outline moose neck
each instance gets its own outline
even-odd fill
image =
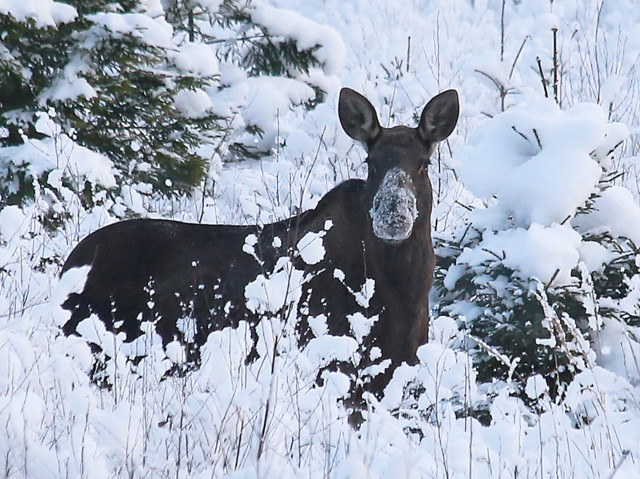
[[[431,286],[431,275],[433,260],[433,251],[429,223],[421,221],[416,223],[412,235],[406,240],[396,243],[392,243],[378,238],[370,232],[370,240],[365,245],[369,250],[366,255],[368,259],[368,266],[376,277],[376,281],[384,284],[385,289],[401,297],[407,297],[416,295],[422,298]]]
[[[374,236],[371,230],[369,236],[366,267],[376,283],[376,292],[381,295],[380,300],[384,307],[380,324],[380,345],[384,353],[397,365],[404,361],[412,364],[416,362],[416,351],[419,346],[427,341],[429,309],[428,295],[432,282],[432,274],[435,263],[428,215],[416,223],[412,235],[407,239],[398,243],[389,243]]]

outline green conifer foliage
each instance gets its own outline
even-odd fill
[[[444,285],[445,274],[464,248],[473,247],[480,240],[481,234],[467,232],[462,243],[440,239],[436,245],[440,260],[435,277],[435,288],[441,295],[441,312],[455,316],[458,307],[471,305],[476,314],[465,319],[463,326],[474,347],[473,356],[480,382],[490,382],[497,380],[512,380],[524,389],[527,379],[536,374],[541,374],[547,380],[550,396],[555,397],[576,373],[575,357],[579,355],[574,336],[575,329],[566,328],[566,317],[574,318],[576,311],[583,317],[585,313],[577,300],[578,292],[574,291],[570,294],[563,288],[549,290],[534,278],[523,278],[516,272],[504,266],[499,258],[485,262],[479,266],[466,268],[458,281],[454,291],[449,291]],[[558,335],[561,330],[564,335],[561,341]]]
[[[280,77],[289,78],[302,82],[313,90],[314,96],[303,103],[303,107],[310,109],[325,100],[326,93],[320,86],[310,81],[309,73],[313,69],[321,69],[325,67],[316,54],[321,45],[300,47],[296,38],[281,34],[277,35],[271,32],[268,26],[261,24],[254,19],[255,6],[251,0],[224,0],[219,3],[213,1],[214,7],[208,7],[207,2],[192,0],[171,0],[167,8],[167,20],[190,41],[201,41],[215,47],[220,62],[233,64],[241,69],[250,77]],[[248,158],[258,159],[271,153],[271,149],[257,146],[261,139],[268,135],[263,126],[249,123],[235,131],[228,141],[226,161],[236,161]],[[220,85],[221,90],[230,85]]]
[[[606,232],[596,234],[581,227],[582,220],[597,209],[594,204],[598,197],[614,184],[605,177],[598,185],[598,189],[579,210],[571,223],[574,230],[580,233],[583,242],[600,245],[608,258],[601,268],[589,271],[582,262],[571,271],[572,282],[560,285],[552,278],[549,284],[542,284],[537,278],[527,277],[505,266],[503,257],[498,254],[480,264],[469,265],[458,259],[464,250],[477,248],[482,240],[482,232],[470,224],[454,233],[453,237],[436,238],[436,252],[439,258],[434,284],[439,297],[439,313],[462,319],[480,382],[513,381],[522,400],[535,407],[536,400],[525,393],[527,382],[533,375],[542,375],[549,389],[539,393],[554,399],[560,399],[577,373],[596,365],[599,353],[598,335],[611,324],[618,323],[631,335],[640,322],[640,295],[637,288],[640,283],[640,252],[631,239]],[[447,287],[447,275],[455,267],[455,288]]]
[[[35,129],[36,113],[42,109],[38,102],[39,96],[44,89],[50,86],[55,77],[60,74],[68,59],[68,52],[72,47],[71,35],[73,28],[68,24],[62,24],[57,27],[39,27],[32,18],[20,23],[8,15],[0,14],[0,105],[0,147],[21,145],[30,138],[38,139],[45,136]],[[18,204],[26,197],[32,197],[34,193],[33,179],[29,171],[28,165],[16,162],[0,153],[0,204]]]
[[[242,67],[252,76],[266,75],[285,76],[295,78],[298,73],[308,74],[312,67],[321,67],[321,62],[315,55],[319,45],[308,48],[300,48],[294,38],[273,35],[266,26],[256,23],[251,16],[253,6],[251,0],[224,0],[214,13],[191,0],[173,0],[168,9],[167,18],[176,29],[187,33],[191,41],[197,38],[209,43],[219,44],[221,57]],[[226,30],[225,39],[212,35],[216,27]]]
[[[8,15],[0,15],[0,29],[3,33],[0,60],[0,146],[18,145],[45,136],[35,128],[37,112],[45,111],[60,126],[61,131],[83,146],[106,155],[113,163],[124,184],[147,183],[155,190],[166,194],[187,193],[203,180],[207,159],[201,156],[197,147],[213,141],[225,132],[224,120],[211,113],[189,117],[175,106],[175,96],[179,91],[203,88],[215,82],[216,78],[191,75],[176,70],[167,59],[167,45],[149,43],[142,26],[128,30],[112,29],[108,22],[101,23],[96,13],[107,11],[111,15],[120,15],[123,22],[131,25],[133,16],[145,15],[144,4],[136,0],[110,1],[70,1],[78,13],[74,20],[54,26],[38,27],[33,20],[19,21]],[[27,165],[17,164],[9,157],[0,158],[0,185],[3,202],[18,203],[33,195],[33,181]],[[84,88],[75,91],[68,83],[80,79]]]
[[[79,143],[94,148],[108,156],[125,177],[135,182],[149,183],[162,192],[187,192],[201,181],[205,173],[206,160],[197,153],[197,145],[215,140],[223,128],[218,117],[212,113],[198,118],[186,117],[174,104],[175,94],[184,89],[203,88],[215,80],[182,75],[166,67],[165,51],[159,47],[142,43],[137,35],[119,35],[102,26],[93,26],[82,34],[85,40],[78,45],[77,56],[88,60],[89,67],[85,77],[96,90],[97,94],[88,98],[83,96],[71,101],[55,102],[56,109],[62,110]]]

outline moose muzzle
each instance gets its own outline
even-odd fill
[[[372,206],[369,212],[371,217],[374,234],[380,239],[391,242],[400,242],[410,237],[418,214],[415,192],[410,176],[400,167],[394,167],[387,172],[381,183],[379,188],[374,197]]]

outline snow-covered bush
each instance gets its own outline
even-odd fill
[[[199,184],[206,171],[207,159],[199,149],[223,135],[226,124],[205,105],[195,114],[180,101],[184,96],[196,94],[215,80],[215,71],[204,74],[182,71],[167,65],[168,52],[175,47],[170,26],[160,18],[153,18],[153,6],[144,2],[124,3],[112,12],[103,12],[104,2],[79,2],[75,8],[67,4],[44,2],[56,15],[42,20],[40,7],[33,5],[9,11],[2,15],[3,31],[2,80],[9,88],[3,88],[4,100],[0,112],[3,146],[17,146],[48,139],[57,145],[55,168],[64,171],[61,181],[81,198],[87,207],[93,206],[97,185],[119,191],[123,184],[165,192],[186,191]],[[5,200],[17,205],[34,195],[33,181],[39,181],[43,187],[56,188],[46,180],[52,168],[34,172],[11,151],[2,152],[1,191]],[[70,153],[77,145],[107,156],[121,180],[113,185],[97,184],[64,167]],[[44,116],[56,127],[43,129],[37,122]]]
[[[336,75],[342,66],[343,49],[342,40],[330,26],[315,22],[291,9],[279,8],[260,1],[225,0],[210,2],[168,2],[167,19],[189,43],[199,41],[212,48],[220,65],[220,90],[215,102],[219,110],[234,118],[233,131],[228,139],[229,149],[226,159],[235,160],[263,157],[286,144],[287,136],[292,130],[290,109],[304,109],[313,108],[323,101],[327,93],[337,89]]]
[[[321,101],[325,91],[336,87],[332,76],[339,70],[342,45],[334,31],[288,10],[231,1],[203,7],[212,22],[203,22],[207,43],[197,43],[181,34],[165,21],[162,6],[153,1],[117,2],[108,7],[102,0],[69,4],[47,1],[44,9],[31,5],[0,10],[3,36],[0,76],[3,86],[0,96],[0,142],[4,148],[51,140],[57,148],[55,169],[63,171],[61,182],[78,196],[87,209],[103,199],[95,194],[107,190],[111,199],[130,196],[122,201],[133,214],[141,214],[140,198],[189,193],[203,185],[203,192],[210,193],[222,159],[259,158],[282,146],[292,129],[288,122],[290,109],[298,105],[314,106]],[[51,166],[35,170],[15,150],[0,151],[0,193],[6,203],[19,204],[34,197],[34,181],[54,192],[56,186],[47,182]],[[72,149],[78,146],[106,156],[119,180],[114,184],[96,183],[65,165]],[[42,117],[54,127],[39,124]]]
[[[633,335],[640,315],[640,303],[631,285],[638,280],[638,252],[635,243],[640,227],[640,209],[626,189],[611,184],[615,172],[609,171],[615,150],[627,137],[628,131],[622,124],[609,122],[605,111],[594,104],[578,104],[564,111],[550,100],[531,97],[484,124],[456,155],[461,180],[472,193],[483,200],[484,206],[471,212],[468,222],[448,237],[440,237],[438,251],[443,260],[437,283],[441,311],[459,319],[474,347],[474,357],[480,380],[485,382],[499,379],[519,382],[522,397],[531,376],[542,375],[547,383],[532,399],[548,394],[555,398],[563,395],[576,374],[604,359],[600,335],[607,322],[614,322],[628,334]]]

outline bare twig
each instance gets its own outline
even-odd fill
[[[542,84],[544,92],[545,97],[547,98],[549,97],[548,93],[546,80],[544,76],[541,60],[539,56],[536,58],[537,66],[538,64],[538,69]]]
[[[553,83],[554,99],[557,104],[560,105],[559,97],[558,78],[558,74],[559,66],[558,59],[557,38],[557,34],[558,28],[552,28],[553,36]]]
[[[520,56],[529,37],[530,36],[525,36],[525,37],[515,57],[510,70],[509,76],[509,80],[511,80],[515,67]]]

